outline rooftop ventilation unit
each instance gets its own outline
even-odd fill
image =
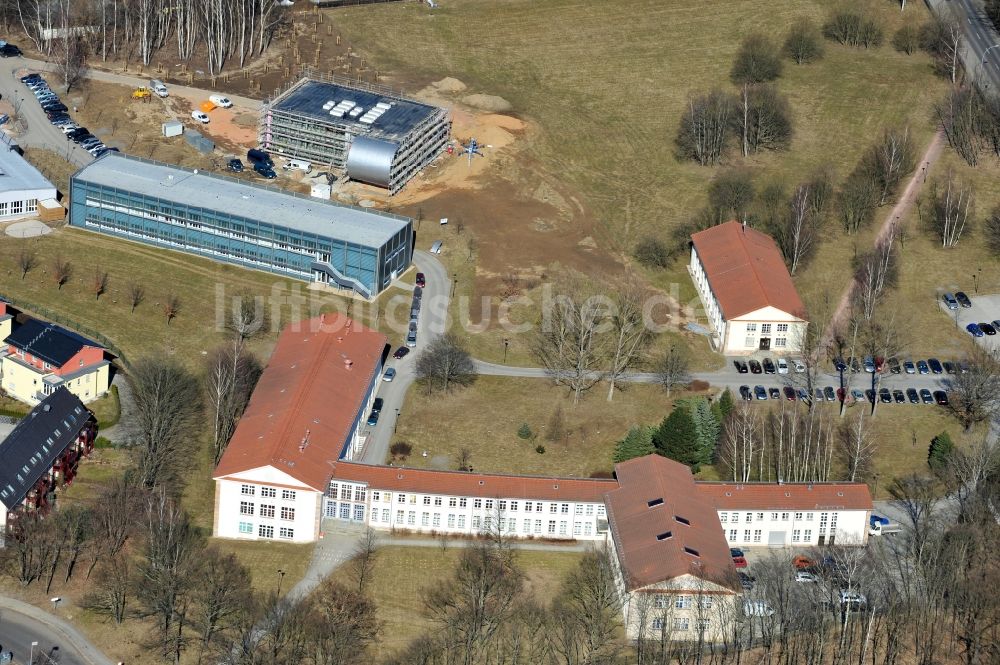
[[[334,106],[335,102],[332,100],[326,102],[323,106],[323,110],[328,110]]]

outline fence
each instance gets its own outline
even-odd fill
[[[112,353],[126,370],[131,369],[131,365],[125,355],[115,343],[103,334],[84,325],[70,318],[52,311],[45,307],[20,299],[15,299],[0,293],[0,298],[16,308],[34,313],[39,317],[59,324],[99,343]]]

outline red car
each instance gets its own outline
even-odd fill
[[[416,286],[421,287],[421,288],[425,287],[425,277],[424,273],[419,273],[419,271],[416,275]]]
[[[811,568],[815,566],[815,561],[803,555],[798,555],[793,558],[792,563],[793,567],[800,570]]]
[[[746,568],[748,565],[746,558],[742,556],[733,557],[733,562],[735,567],[739,569],[740,568]]]

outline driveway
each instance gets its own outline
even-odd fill
[[[949,318],[956,322],[958,334],[969,335],[965,328],[970,323],[989,323],[1000,318],[1000,294],[981,295],[969,296],[972,306],[971,308],[960,308],[956,310],[949,310],[939,298],[939,306]],[[975,338],[975,342],[985,349],[992,352],[1000,351],[1000,335],[995,335]]]

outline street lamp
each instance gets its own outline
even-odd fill
[[[454,297],[455,289],[457,285],[457,272],[453,273],[453,282],[451,291],[451,295],[452,299]]]
[[[978,280],[977,273],[972,273],[972,277],[974,281],[974,285],[975,293],[979,294],[978,293]]]
[[[398,427],[398,423],[399,413],[400,412],[399,408],[395,408],[394,432],[395,434],[396,432]]]
[[[1000,47],[1000,44],[994,44],[987,48],[984,52],[981,61],[981,67],[985,67],[987,56],[992,49]]]
[[[280,597],[281,588],[284,575],[285,577],[286,571],[283,569],[278,569],[277,572],[279,576],[279,581],[277,586],[276,597]]]
[[[503,363],[506,364],[508,345],[509,347],[509,341],[508,337],[503,339],[504,349],[504,354]]]
[[[38,646],[38,641],[32,641],[30,645],[29,665],[33,664],[33,651],[34,647]]]

